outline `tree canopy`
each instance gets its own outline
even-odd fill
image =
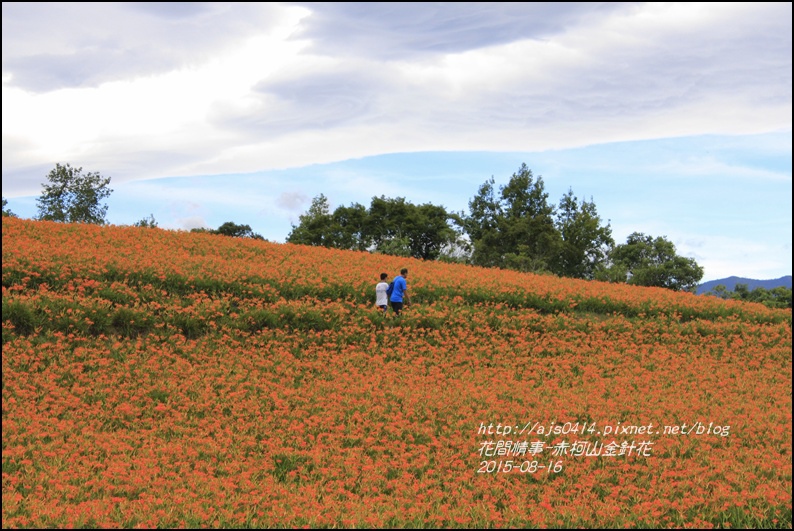
[[[472,262],[476,265],[514,269],[525,271],[551,271],[563,241],[554,221],[555,208],[549,204],[542,177],[535,178],[526,164],[522,164],[518,171],[512,175],[508,183],[500,187],[497,195],[493,176],[483,184],[469,203],[470,214],[464,218],[464,229],[470,239],[473,248]]]
[[[68,163],[64,165],[58,164],[47,176],[48,184],[42,184],[43,190],[42,194],[37,200],[39,214],[38,219],[62,222],[104,224],[108,206],[100,204],[102,200],[108,197],[113,191],[108,187],[111,177],[104,178],[97,172],[90,172],[83,174],[82,168],[73,168]]]
[[[625,244],[615,246],[610,225],[604,225],[593,201],[580,201],[570,188],[556,206],[549,203],[543,180],[522,163],[506,184],[497,187],[494,176],[485,181],[470,200],[468,213],[448,212],[444,207],[428,203],[415,205],[403,198],[373,197],[369,207],[356,203],[331,210],[328,198],[322,194],[315,197],[285,240],[290,243],[373,252],[432,260],[441,260],[534,272],[546,272],[566,277],[607,281],[691,291],[696,288],[704,272],[694,259],[677,255],[674,245],[664,237],[653,237],[637,232],[630,234]],[[104,224],[108,207],[100,202],[111,194],[110,178],[57,163],[49,175],[37,202],[40,220]],[[264,240],[247,225],[226,222],[217,229],[197,229],[193,231]],[[750,294],[738,289],[729,297],[785,304],[786,294],[761,292]],[[151,215],[135,223],[138,227],[158,227]],[[3,197],[3,216],[15,216],[7,207],[7,201]],[[726,297],[724,288],[718,295]]]
[[[191,232],[205,233],[222,235],[231,237],[248,238],[263,240],[265,239],[259,233],[254,233],[251,227],[246,224],[238,224],[230,221],[224,223],[217,229],[197,228],[191,229]]]
[[[212,232],[218,234],[233,237],[247,238],[260,239],[264,239],[260,234],[254,233],[251,227],[247,224],[236,224],[230,221],[224,223]]]
[[[448,222],[453,217],[443,207],[430,204],[415,205],[402,198],[373,197],[369,209],[357,203],[338,207],[331,213],[327,197],[321,194],[314,198],[307,212],[300,216],[298,226],[294,225],[286,241],[290,243],[375,252],[432,260],[438,258],[445,247],[454,243],[457,238],[457,233]]]
[[[437,259],[524,271],[545,272],[571,278],[594,279],[681,290],[695,289],[704,272],[694,259],[678,256],[672,243],[663,237],[655,238],[637,232],[629,236],[627,243],[616,247],[609,222],[604,224],[593,201],[579,200],[570,188],[557,205],[550,204],[542,176],[535,177],[526,164],[522,164],[505,185],[497,186],[493,177],[485,181],[470,200],[468,213],[449,213],[443,207],[430,204],[415,205],[402,198],[373,197],[369,208],[357,203],[339,207],[332,212],[327,198],[322,194],[316,197],[286,239],[291,243],[375,252],[433,260]]]
[[[775,287],[770,289],[760,287],[750,290],[748,284],[737,283],[732,291],[728,291],[725,285],[720,284],[713,288],[709,294],[717,296],[721,298],[739,300],[760,303],[772,308],[792,308],[792,289],[782,286]]]
[[[554,272],[562,276],[576,278],[593,279],[598,268],[605,263],[614,244],[609,224],[602,226],[601,221],[591,197],[590,203],[583,200],[580,204],[570,188],[568,193],[560,200],[557,218],[557,226],[560,232],[562,240],[559,253],[553,267]]]
[[[624,275],[628,283],[633,285],[662,287],[680,291],[694,291],[703,276],[703,268],[698,265],[694,259],[677,255],[674,244],[664,237],[654,237],[636,232],[629,235],[626,243],[616,246],[609,257],[611,263],[597,277],[604,280],[620,281],[620,276]]]
[[[138,227],[153,228],[157,228],[158,224],[153,215],[154,214],[150,214],[149,217],[143,218],[132,225]]]
[[[327,197],[321,194],[313,199],[308,211],[299,217],[299,224],[293,227],[286,239],[287,242],[292,243],[316,246],[335,247],[335,242],[333,236],[332,218]]]
[[[11,210],[7,208],[8,201],[3,196],[2,199],[2,216],[7,217],[5,216],[12,217],[16,217],[16,216]]]

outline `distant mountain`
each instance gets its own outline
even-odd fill
[[[706,282],[698,286],[696,293],[701,294],[707,293],[720,284],[725,286],[728,291],[734,291],[736,284],[746,284],[751,291],[757,288],[762,287],[768,290],[780,286],[792,289],[792,275],[787,275],[777,279],[767,280],[759,280],[732,276],[727,278]]]

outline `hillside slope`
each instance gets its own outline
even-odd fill
[[[766,528],[791,527],[791,312],[661,289],[604,284],[384,256],[145,228],[72,225],[3,218],[3,527],[355,527],[646,527],[721,526]],[[400,319],[382,317],[374,308],[374,287],[382,270],[392,276],[407,266],[413,303]]]

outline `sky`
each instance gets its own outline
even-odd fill
[[[271,241],[283,242],[317,195],[326,195],[332,208],[358,203],[368,207],[373,197],[402,197],[414,204],[432,203],[463,214],[480,186],[493,176],[498,188],[524,163],[543,181],[551,205],[571,189],[580,200],[592,201],[618,244],[635,231],[672,240],[679,255],[694,258],[704,269],[703,282],[732,276],[769,279],[791,274],[792,178],[792,3],[299,3],[2,3],[2,190],[11,212],[30,219],[38,215],[36,200],[56,162],[111,177],[107,222],[120,226],[152,216],[163,229],[216,228],[226,221],[244,224]]]

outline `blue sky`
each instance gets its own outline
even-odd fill
[[[593,200],[619,244],[633,231],[670,238],[680,254],[695,258],[705,269],[704,281],[731,276],[770,278],[791,274],[791,3],[94,3],[3,3],[3,193],[12,211],[24,217],[36,216],[35,200],[55,163],[68,163],[112,177],[108,222],[128,225],[152,214],[162,228],[216,227],[227,221],[245,224],[272,241],[282,241],[316,195],[326,194],[332,206],[370,203],[372,196],[403,197],[416,204],[431,203],[462,212],[485,179],[504,185],[523,162],[544,180],[550,203],[557,203],[570,187],[580,199]]]

